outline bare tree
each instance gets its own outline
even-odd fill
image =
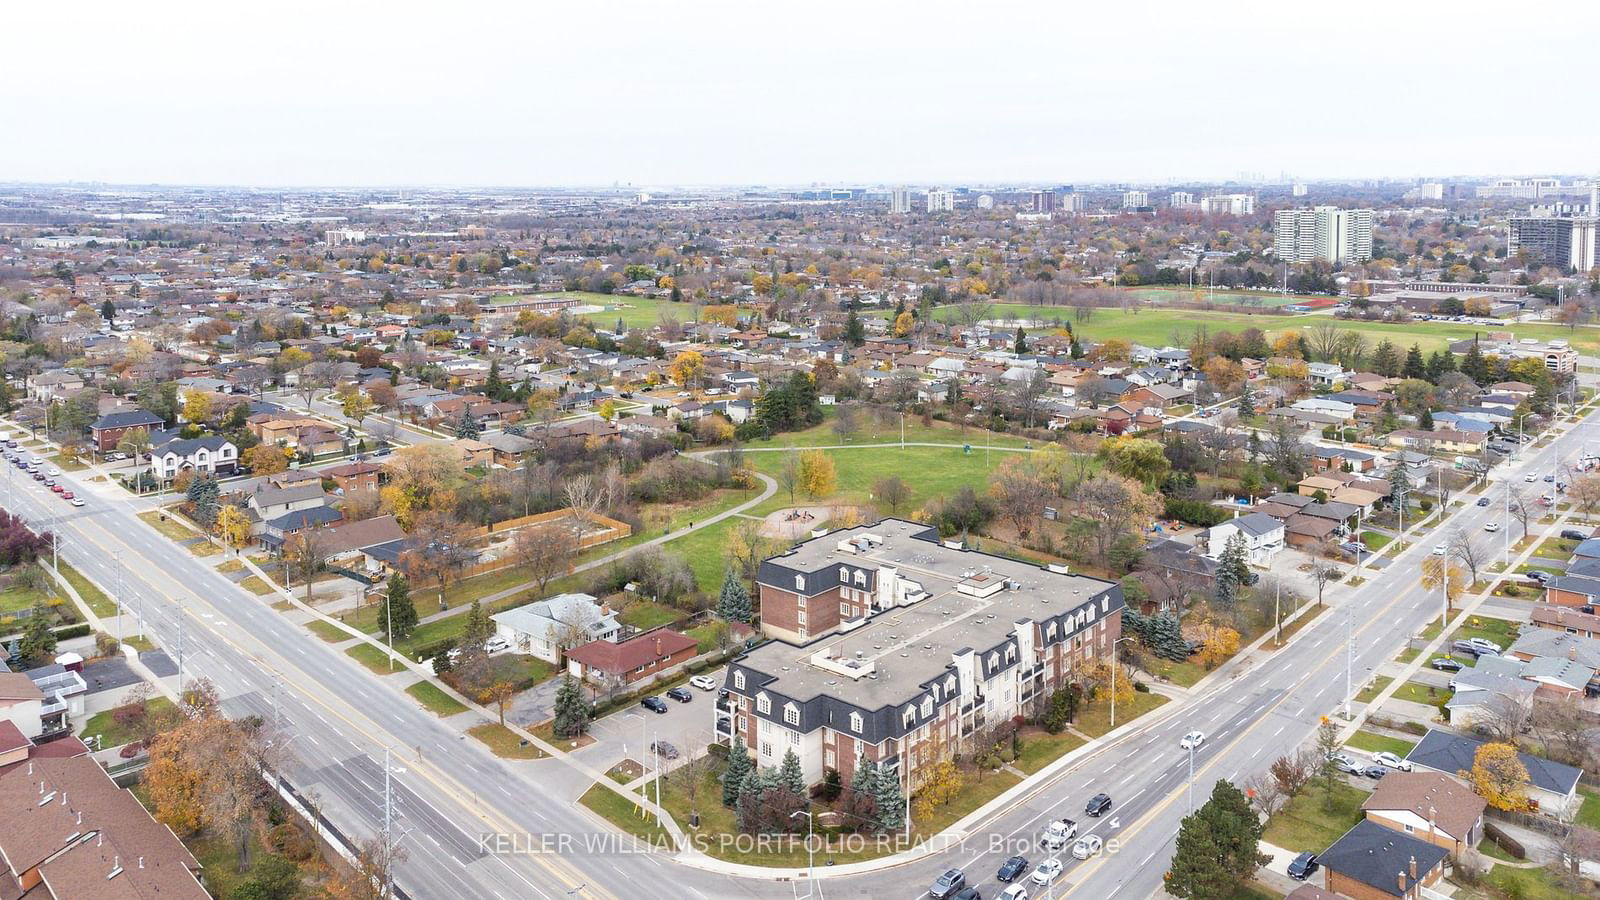
[[[415,581],[437,580],[440,609],[446,606],[444,596],[453,577],[473,561],[477,555],[469,543],[470,527],[446,511],[433,509],[421,516],[413,529],[409,547],[402,555],[402,566]]]
[[[981,297],[973,296],[957,304],[955,308],[955,319],[958,324],[969,329],[990,318],[994,308],[993,303]]]
[[[1544,748],[1546,756],[1566,764],[1578,767],[1592,767],[1600,750],[1592,741],[1589,716],[1580,699],[1573,695],[1558,700],[1537,701],[1531,719],[1532,731]]]
[[[789,494],[792,507],[795,502],[795,492],[801,481],[801,464],[798,450],[790,449],[785,453],[782,461],[774,477],[782,488]]]
[[[538,592],[542,595],[550,581],[571,571],[572,565],[578,550],[578,542],[570,529],[554,525],[546,524],[519,529],[514,538],[512,552],[520,568],[526,571],[537,585]]]
[[[1474,724],[1487,730],[1497,740],[1515,743],[1532,716],[1533,702],[1531,697],[1522,697],[1497,691],[1490,691],[1490,696],[1473,718]]]
[[[847,442],[854,436],[859,429],[859,421],[856,406],[849,404],[836,406],[835,413],[831,427],[833,432],[842,441]]]
[[[1043,509],[1054,494],[1048,485],[1025,465],[1012,463],[1003,466],[990,477],[990,495],[997,500],[1002,515],[1010,521],[1020,537],[1025,537],[1030,533],[1035,522],[1043,513]]]
[[[1527,496],[1523,491],[1513,488],[1508,488],[1509,496],[1509,513],[1516,518],[1520,525],[1523,539],[1530,535],[1529,525],[1530,519],[1534,513]]]
[[[1049,375],[1040,367],[1031,371],[1027,378],[1014,383],[1012,387],[1012,397],[1013,405],[1022,418],[1028,428],[1034,427],[1036,416],[1040,409],[1042,400],[1049,388]]]
[[[554,624],[549,626],[546,639],[550,645],[556,649],[558,658],[562,656],[568,651],[587,643],[592,639],[591,629],[599,620],[598,612],[590,603],[573,603],[566,604],[554,614]]]
[[[297,391],[304,400],[309,411],[318,393],[331,388],[336,380],[339,365],[331,360],[323,359],[308,364],[300,370]]]
[[[1252,804],[1263,816],[1269,818],[1277,812],[1288,799],[1276,779],[1265,773],[1256,773],[1245,781],[1244,786]]]
[[[1459,527],[1453,530],[1448,543],[1448,552],[1468,570],[1473,585],[1478,582],[1480,568],[1487,564],[1487,556],[1481,549],[1475,546],[1469,534],[1463,529]]]
[[[1324,604],[1324,594],[1326,585],[1336,579],[1340,573],[1340,569],[1329,557],[1338,552],[1335,547],[1326,541],[1321,541],[1314,549],[1315,553],[1310,574],[1317,591],[1317,602],[1319,610]]]
[[[897,515],[901,505],[909,501],[911,493],[910,487],[896,474],[877,480],[874,484],[873,492],[876,499],[890,506],[892,515]]]
[[[293,534],[285,543],[284,550],[286,560],[293,563],[295,570],[305,581],[307,603],[312,601],[315,577],[326,564],[329,552],[329,541],[320,528],[309,528]]]

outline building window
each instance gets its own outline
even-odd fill
[[[784,714],[784,720],[788,725],[798,726],[800,722],[800,714],[798,709],[791,703],[785,705]]]
[[[797,590],[805,590],[805,580],[803,575],[797,574],[795,577],[795,586]]]
[[[903,726],[908,727],[915,722],[916,716],[916,710],[914,706],[908,705],[903,711]]]
[[[922,714],[924,718],[931,717],[933,712],[933,699],[929,697],[923,700],[922,707]]]
[[[806,623],[806,614],[804,610],[797,611],[797,623],[803,627]]]
[[[954,675],[948,677],[945,684],[946,693],[954,693],[957,688],[957,679]]]
[[[849,579],[849,570],[845,567],[841,566],[839,570],[839,580],[843,583],[848,583]]]
[[[825,751],[825,766],[828,768],[836,768],[836,758],[835,751],[831,750]]]
[[[852,712],[850,716],[850,726],[851,730],[859,734],[863,731],[863,720],[861,715],[856,712]]]
[[[850,608],[848,604],[844,602],[839,603],[840,609],[840,613],[841,617],[846,617],[850,615]]]
[[[764,693],[757,696],[757,707],[759,712],[763,714],[770,714],[771,702],[769,697]]]
[[[773,755],[771,743],[767,741],[762,741],[760,746],[761,756],[770,758]]]
[[[863,586],[866,584],[866,573],[862,570],[856,570],[855,575],[855,584]]]
[[[734,682],[735,688],[741,690],[745,688],[745,675],[742,670],[736,670],[734,674]]]

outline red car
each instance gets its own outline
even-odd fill
[[[69,490],[65,490],[61,492],[61,496],[63,499],[70,500],[74,498],[73,492]]]
[[[55,493],[63,493],[64,489],[60,484],[50,485],[50,490]]]

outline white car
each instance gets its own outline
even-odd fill
[[[1063,865],[1059,858],[1051,858],[1043,862],[1031,873],[1030,878],[1033,882],[1042,886],[1050,884],[1062,871]]]
[[[1180,748],[1185,750],[1196,749],[1200,748],[1205,743],[1206,737],[1204,733],[1198,730],[1194,730],[1187,733],[1180,741]]]
[[[1026,888],[1019,884],[1013,884],[1006,887],[998,896],[997,900],[1028,900],[1028,893]]]
[[[1529,473],[1524,477],[1525,482],[1531,483],[1537,481],[1538,477],[1537,473]]]
[[[48,469],[47,474],[51,477],[60,477],[62,474],[61,470],[53,466]]]
[[[697,675],[689,678],[689,683],[696,688],[705,691],[711,691],[717,689],[717,682],[709,676],[703,675]]]
[[[1386,751],[1379,751],[1372,754],[1373,763],[1404,772],[1412,771],[1412,765],[1409,761],[1399,758],[1396,754]]]
[[[75,497],[70,500],[71,505],[75,507],[81,507],[85,505],[85,501],[81,498]]]
[[[1500,525],[1496,522],[1489,522],[1484,525],[1484,530],[1491,533],[1498,532]]]
[[[489,639],[485,642],[484,648],[487,653],[492,654],[502,652],[510,649],[511,645],[506,639],[497,636]]]
[[[1103,845],[1102,841],[1096,834],[1087,834],[1074,843],[1071,853],[1074,857],[1081,860],[1086,859],[1099,853]]]
[[[1443,543],[1436,544],[1432,551],[1432,555],[1439,556],[1445,555],[1447,551],[1447,546]]]

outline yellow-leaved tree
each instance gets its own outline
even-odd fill
[[[1481,745],[1476,752],[1471,771],[1458,773],[1469,780],[1475,791],[1492,807],[1507,811],[1530,811],[1534,806],[1527,793],[1528,772],[1520,760],[1515,745],[1503,742],[1492,742]]]
[[[220,507],[217,513],[215,526],[219,535],[227,546],[237,550],[241,549],[248,545],[251,535],[251,524],[247,516],[240,507],[231,504]]]
[[[809,450],[800,454],[799,462],[800,468],[800,486],[809,497],[817,499],[831,495],[836,490],[837,480],[836,471],[832,461],[825,452],[818,450]]]
[[[673,381],[681,387],[686,387],[699,381],[704,373],[704,357],[696,351],[684,351],[679,353],[672,363],[669,370]]]

